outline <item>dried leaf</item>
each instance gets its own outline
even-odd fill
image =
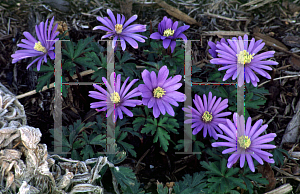
[[[262,177],[267,179],[269,182],[268,186],[267,184],[266,187],[266,191],[269,191],[275,188],[276,184],[276,180],[274,176],[274,172],[269,164],[270,163],[264,162],[264,165],[259,165],[258,168],[258,172],[262,174]]]
[[[284,44],[277,40],[267,35],[266,35],[259,33],[254,33],[255,38],[258,39],[262,39],[265,43],[266,45],[271,46],[277,49],[285,51],[288,51],[288,49]]]

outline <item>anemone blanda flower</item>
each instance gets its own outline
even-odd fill
[[[224,38],[222,38],[220,42],[218,40],[216,45],[215,43],[211,41],[208,42],[208,46],[209,45],[211,49],[209,49],[209,52],[213,58],[216,58],[217,56],[217,51],[216,53],[217,47],[216,46],[217,44],[224,43],[227,45],[228,45],[228,44]]]
[[[221,123],[225,124],[226,123],[226,119],[221,117],[227,116],[231,114],[232,113],[228,112],[219,113],[228,107],[228,99],[223,99],[225,100],[221,101],[221,96],[216,102],[216,96],[212,97],[212,93],[210,92],[209,91],[208,97],[208,99],[204,93],[203,96],[203,102],[202,100],[196,93],[195,95],[195,99],[193,99],[193,101],[197,109],[197,110],[190,106],[187,108],[183,108],[183,111],[187,112],[186,116],[191,118],[192,119],[188,119],[183,123],[193,123],[191,127],[194,128],[193,132],[193,135],[195,135],[203,129],[203,136],[206,137],[208,131],[209,135],[215,139],[218,139],[217,135],[216,130],[220,133],[222,134],[222,130],[218,127],[218,124]]]
[[[112,47],[115,48],[116,41],[119,39],[121,40],[121,46],[123,51],[125,50],[126,46],[126,40],[133,48],[137,49],[139,44],[135,41],[143,42],[142,43],[148,38],[144,36],[139,34],[134,34],[137,32],[142,32],[146,31],[146,25],[137,24],[129,25],[137,19],[137,15],[135,15],[130,18],[125,23],[125,16],[123,15],[117,14],[117,21],[114,15],[110,9],[107,9],[107,12],[110,18],[110,19],[106,17],[102,18],[103,17],[97,17],[97,20],[101,22],[101,23],[106,26],[97,26],[93,28],[93,30],[97,30],[98,29],[102,30],[107,31],[107,34],[101,37],[101,39],[113,36],[113,40]]]
[[[265,131],[268,126],[267,124],[262,126],[262,119],[258,120],[252,127],[251,124],[252,118],[249,117],[245,125],[244,122],[244,115],[238,116],[236,112],[233,114],[234,125],[228,118],[227,121],[227,125],[219,124],[219,127],[223,130],[226,135],[217,134],[217,136],[228,141],[229,142],[218,142],[212,143],[213,147],[225,146],[230,148],[224,150],[221,154],[224,154],[232,152],[232,155],[228,159],[227,167],[231,168],[234,163],[240,158],[240,165],[241,169],[244,166],[245,158],[247,159],[247,162],[251,171],[254,173],[255,169],[252,158],[256,160],[261,164],[263,164],[263,160],[269,163],[274,163],[275,160],[268,158],[274,156],[268,152],[261,150],[264,149],[273,149],[277,146],[269,144],[264,144],[273,141],[277,134],[273,133],[267,134],[259,137],[260,134]]]
[[[28,32],[23,32],[24,36],[28,39],[22,39],[21,41],[26,44],[17,44],[18,47],[24,48],[26,49],[21,50],[17,50],[14,55],[13,53],[11,56],[13,58],[12,63],[15,63],[23,59],[30,57],[38,57],[32,61],[27,67],[27,69],[34,63],[38,60],[37,69],[39,72],[40,68],[40,67],[43,61],[44,60],[47,64],[47,54],[49,55],[50,59],[54,59],[55,57],[54,49],[53,45],[58,39],[59,38],[55,39],[55,38],[59,33],[60,32],[55,32],[57,28],[57,23],[52,29],[52,27],[54,20],[54,16],[51,21],[47,32],[48,19],[47,18],[46,23],[42,22],[38,25],[37,24],[35,28],[37,37],[39,41],[38,41]]]
[[[255,41],[253,37],[248,46],[248,37],[245,33],[243,40],[240,36],[238,38],[228,39],[229,46],[222,42],[216,45],[217,49],[218,57],[220,58],[215,58],[209,61],[213,64],[221,64],[225,66],[218,69],[219,71],[227,69],[226,73],[222,81],[224,81],[231,77],[234,81],[238,76],[238,86],[241,87],[244,83],[245,79],[247,83],[251,82],[256,87],[259,80],[254,71],[266,78],[271,79],[270,75],[262,69],[268,70],[272,70],[272,68],[266,65],[277,65],[278,63],[274,61],[261,61],[274,56],[275,51],[269,51],[258,54],[257,53],[264,47],[265,43],[262,43],[262,40]],[[241,74],[244,74],[244,81],[242,78]]]
[[[177,102],[181,102],[185,101],[186,97],[182,92],[174,91],[181,87],[182,83],[176,83],[181,80],[182,76],[181,75],[177,75],[173,77],[167,78],[169,74],[169,70],[168,70],[167,66],[163,66],[159,71],[157,77],[155,72],[153,70],[151,73],[145,69],[142,73],[142,77],[145,84],[140,84],[138,87],[139,91],[142,92],[142,100],[143,104],[148,106],[148,108],[153,108],[153,113],[155,118],[157,118],[161,112],[164,116],[166,112],[173,117],[175,114],[173,109],[170,104],[175,106],[179,106]]]
[[[170,45],[172,54],[176,46],[176,42],[175,39],[177,38],[181,38],[185,41],[187,41],[187,37],[182,33],[190,27],[189,25],[185,25],[178,28],[177,29],[178,23],[176,20],[173,24],[173,21],[165,16],[164,16],[163,20],[158,24],[158,32],[152,33],[150,36],[151,39],[159,39],[163,40],[163,46],[166,50]]]
[[[112,115],[113,121],[116,122],[117,118],[123,119],[123,111],[127,115],[131,117],[133,116],[133,113],[124,106],[132,107],[143,104],[141,100],[131,99],[130,98],[136,97],[141,95],[141,92],[139,92],[138,88],[135,88],[128,93],[129,89],[139,80],[137,79],[132,80],[126,87],[129,77],[126,79],[121,88],[120,89],[121,83],[121,76],[119,73],[115,81],[115,72],[113,72],[110,77],[110,85],[106,79],[106,78],[102,77],[102,79],[105,84],[107,88],[109,93],[107,97],[107,91],[101,87],[95,84],[92,85],[102,93],[94,91],[89,91],[89,96],[93,98],[101,100],[100,102],[95,102],[91,103],[90,108],[95,108],[104,107],[101,109],[95,109],[98,111],[104,111],[108,110],[107,115],[108,118],[113,111],[115,112]],[[115,86],[115,90],[113,90],[113,86]]]

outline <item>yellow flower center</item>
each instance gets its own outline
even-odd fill
[[[115,30],[117,34],[118,34],[122,33],[123,27],[123,25],[121,24],[116,24],[115,26]]]
[[[45,47],[44,48],[39,40],[37,43],[35,43],[34,49],[37,51],[42,51],[40,52],[46,53],[47,51]]]
[[[250,53],[245,50],[241,50],[239,54],[236,54],[238,63],[241,64],[243,64],[250,63],[253,58],[253,56],[256,54],[248,54]]]
[[[213,118],[212,114],[211,114],[207,111],[205,111],[202,116],[202,118],[204,122],[208,122],[212,120]]]
[[[239,137],[238,141],[240,146],[241,147],[245,149],[248,148],[251,144],[250,138],[247,136],[242,135],[244,136]]]
[[[169,36],[173,36],[174,32],[174,30],[170,30],[172,29],[171,28],[167,29],[164,31],[164,35],[162,36],[168,37]]]
[[[165,92],[166,92],[163,88],[159,87],[158,86],[155,90],[154,88],[153,95],[154,93],[154,97],[159,98],[161,98],[164,94],[165,96]]]
[[[110,96],[111,101],[115,104],[120,102],[120,97],[118,93],[116,92],[112,93],[111,94],[111,98]]]

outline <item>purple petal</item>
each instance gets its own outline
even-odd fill
[[[160,114],[160,111],[156,103],[155,103],[153,107],[153,114],[155,118],[158,118]]]
[[[127,20],[128,21],[124,23],[126,24],[123,25],[123,28],[125,28],[131,23],[137,19],[137,15],[133,15],[132,17]]]
[[[115,28],[111,21],[106,17],[105,16],[106,19],[103,18],[99,16],[97,18],[98,22],[99,21],[104,25],[110,29],[110,30],[114,32],[115,30]]]
[[[172,54],[176,46],[176,41],[171,41],[170,45],[171,49],[171,52]]]
[[[172,116],[175,116],[174,110],[173,109],[169,103],[167,101],[163,100],[162,99],[162,104],[163,104],[167,113]]]
[[[152,71],[150,75],[151,80],[152,84],[152,88],[155,88],[153,89],[157,88],[157,79],[156,75],[154,71]]]
[[[251,155],[247,154],[246,155],[247,160],[250,170],[253,172],[255,172],[255,169]]]
[[[133,113],[125,107],[124,106],[120,106],[120,108],[124,113],[130,117],[133,117]]]
[[[138,47],[138,44],[135,40],[131,38],[126,36],[121,36],[135,49],[139,48]]]
[[[169,74],[169,70],[168,70],[167,66],[163,66],[163,68],[162,66],[158,73],[157,84],[157,86],[162,87],[164,84]]]
[[[114,15],[110,9],[107,9],[107,13],[111,19],[111,22],[112,20],[114,27],[117,23],[116,22],[116,19]]]
[[[161,34],[159,32],[155,32],[151,34],[150,37],[152,39],[161,39]]]
[[[187,99],[186,98],[185,94],[181,93],[182,92],[173,91],[171,92],[166,92],[166,93],[165,95],[171,98],[172,98],[178,102],[183,102]]]
[[[166,49],[169,47],[171,40],[172,39],[167,38],[163,40],[163,47]]]

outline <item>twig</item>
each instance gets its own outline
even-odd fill
[[[235,18],[230,18],[223,16],[211,13],[210,14],[208,10],[206,13],[203,13],[208,16],[217,18],[226,20],[230,21],[234,21],[233,22],[238,20],[234,19]]]
[[[161,0],[155,0],[155,2],[165,9],[167,13],[174,17],[183,21],[191,25],[194,24],[199,26],[203,26],[201,24],[194,19],[189,16],[186,14],[182,12],[178,9],[166,3],[165,1]]]
[[[280,194],[278,193],[283,194],[290,193],[293,189],[293,187],[289,184],[285,184],[281,186],[280,187],[266,193],[264,194]]]
[[[138,167],[140,163],[148,153],[149,152],[151,148],[147,150],[142,156],[137,163],[135,167],[135,173],[136,175],[138,171]]]
[[[300,77],[300,75],[293,75],[291,76],[286,76],[273,79],[273,81],[287,78]],[[265,84],[271,81],[272,80],[268,80],[264,82],[261,84],[257,86],[260,87]]]
[[[300,183],[300,178],[291,174],[290,174],[287,172],[282,170],[275,166],[272,167],[272,168],[281,173],[289,177],[291,177],[295,180],[299,181]]]
[[[37,93],[36,90],[32,90],[32,91],[16,96],[17,99],[19,99],[29,96],[33,95]],[[85,76],[91,74],[95,72],[94,70],[87,70],[85,71],[80,73],[81,76]],[[51,83],[49,86],[49,88],[46,86],[43,87],[41,91],[44,91],[54,87],[54,84],[56,83]],[[76,73],[75,75],[72,76],[73,79],[76,79],[77,77]],[[68,80],[70,79],[66,78],[67,81],[70,81]],[[103,68],[101,67],[97,68],[99,69]]]
[[[205,33],[205,35],[215,36],[216,35],[221,36],[219,35],[224,36],[244,36],[245,34],[250,35],[250,33],[249,32],[237,31],[208,31],[203,33]]]

